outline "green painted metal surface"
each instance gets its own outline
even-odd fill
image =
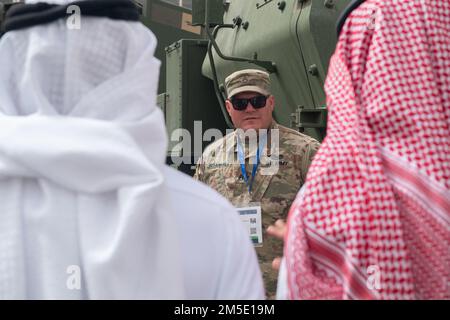
[[[158,93],[162,93],[166,91],[166,77],[165,48],[169,46],[173,43],[181,39],[201,39],[201,31],[200,27],[194,28],[190,25],[192,20],[192,14],[190,9],[183,7],[172,5],[164,1],[152,0],[134,0],[141,9],[141,20],[156,36],[158,40],[158,45],[156,49],[155,56],[162,62],[161,66]]]
[[[168,133],[170,138],[168,156],[172,158],[183,158],[184,162],[192,164],[196,163],[197,158],[201,156],[202,150],[209,142],[202,139],[204,131],[211,128],[217,128],[221,129],[223,134],[226,127],[214,91],[212,82],[201,73],[201,68],[206,52],[207,40],[189,40],[185,39],[177,42],[168,47],[166,51],[166,76],[168,80],[165,93],[159,95],[158,100],[159,105],[164,111]],[[184,142],[189,143],[189,147],[183,149],[184,153],[174,147],[181,142],[172,136],[177,129],[184,129],[190,132],[191,141]],[[200,143],[199,148],[196,148],[195,141]]]
[[[325,133],[326,120],[325,113],[325,95],[323,87],[330,56],[334,50],[336,42],[335,24],[340,12],[349,1],[342,0],[335,4],[332,0],[323,1],[317,0],[300,1],[296,0],[277,1],[271,0],[250,0],[244,1],[230,0],[224,15],[224,24],[235,24],[237,19],[241,20],[241,24],[232,29],[228,28],[222,29],[218,32],[216,39],[218,45],[223,54],[248,58],[252,60],[255,56],[260,60],[268,60],[274,62],[276,66],[276,72],[271,74],[272,87],[276,102],[274,114],[276,120],[282,124],[301,130],[321,141]],[[215,52],[214,57],[219,80],[222,85],[226,76],[235,70],[252,67],[259,67],[247,62],[238,62],[223,60]],[[206,58],[202,70],[205,75],[212,78],[210,60]],[[315,116],[311,109],[317,109]],[[307,128],[301,126],[308,123]],[[320,123],[313,123],[314,119]]]
[[[225,8],[223,0],[208,0],[209,2],[208,10],[209,22],[214,25],[221,24],[223,23],[223,16]],[[205,4],[205,0],[193,0],[193,7],[196,10],[193,10],[193,16],[192,21],[194,25],[203,25],[205,21],[205,13],[206,8]]]

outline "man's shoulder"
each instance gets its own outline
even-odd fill
[[[311,137],[293,129],[278,124],[276,129],[279,129],[279,136],[281,144],[289,144],[290,146],[294,145],[305,146],[318,147],[320,144],[317,140]]]
[[[182,204],[187,209],[195,208],[195,210],[200,211],[205,210],[211,213],[216,212],[216,214],[221,214],[228,211],[234,210],[231,204],[222,196],[220,194],[201,182],[195,180],[191,177],[172,168],[166,166],[164,172],[166,182],[166,186],[171,195],[177,203]]]
[[[171,209],[174,214],[174,225],[177,229],[182,252],[183,262],[182,267],[184,271],[188,299],[228,299],[232,298],[247,299],[263,299],[263,291],[255,254],[248,238],[248,234],[239,218],[239,214],[229,201],[213,190],[202,183],[196,181],[189,176],[167,166],[162,170],[165,178],[165,190],[168,194]],[[193,275],[199,274],[203,275],[201,281],[193,280]]]

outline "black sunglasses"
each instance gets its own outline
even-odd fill
[[[260,95],[250,98],[231,98],[230,100],[232,104],[234,109],[238,111],[242,111],[246,109],[248,105],[249,102],[255,109],[259,109],[265,107],[268,96]]]

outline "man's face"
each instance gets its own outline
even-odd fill
[[[229,114],[235,127],[235,128],[244,130],[251,129],[259,130],[260,129],[267,129],[271,126],[272,118],[272,114],[274,107],[274,98],[271,94],[267,99],[265,106],[256,110],[249,101],[247,105],[247,109],[240,111],[234,109],[232,104],[230,100],[226,100],[226,107]],[[247,99],[255,97],[261,95],[260,93],[252,92],[243,92],[235,95],[232,100],[236,98],[239,99]]]

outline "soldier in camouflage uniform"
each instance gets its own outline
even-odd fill
[[[205,183],[219,192],[236,206],[243,206],[253,203],[260,203],[262,214],[262,225],[264,230],[278,219],[286,219],[290,207],[297,193],[305,180],[308,168],[319,146],[318,142],[312,138],[296,131],[277,124],[272,118],[272,113],[274,106],[274,98],[270,93],[269,75],[265,72],[259,70],[249,69],[236,72],[226,78],[225,83],[228,95],[226,106],[236,130],[208,146],[199,160],[194,178]],[[263,246],[256,248],[265,283],[267,298],[274,298],[277,284],[277,272],[271,269],[272,260],[277,256],[282,256],[283,244],[280,240],[263,235]],[[245,181],[238,155],[237,141],[246,141],[237,137],[243,133],[247,133],[250,129],[268,129],[267,142],[261,156],[253,182],[249,192],[249,182],[255,157],[258,151],[250,144],[244,149],[246,170],[248,179]],[[258,101],[254,98],[259,96],[266,97],[265,101]],[[277,170],[265,170],[271,168],[277,168]],[[236,110],[235,103],[240,110]]]

